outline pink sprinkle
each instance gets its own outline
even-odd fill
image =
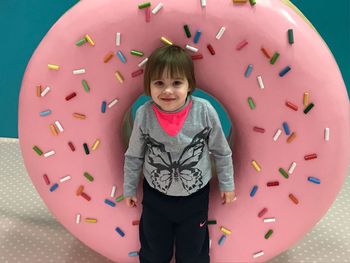
[[[151,11],[149,6],[148,8],[146,8],[145,12],[146,22],[150,22],[151,16]]]
[[[143,69],[139,69],[139,70],[132,72],[131,76],[134,77],[138,76],[142,74],[143,74]]]
[[[238,44],[236,48],[237,50],[241,50],[242,48],[248,44],[249,43],[245,40],[244,40]]]

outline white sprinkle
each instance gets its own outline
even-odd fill
[[[325,128],[324,133],[325,141],[329,141],[330,135],[330,129],[329,128]]]
[[[274,218],[264,218],[264,222],[267,223],[271,222],[275,222],[277,220]]]
[[[121,40],[121,34],[122,33],[118,32],[116,34],[116,46],[120,46]]]
[[[222,36],[226,28],[225,27],[221,27],[221,28],[218,33],[217,32],[216,39],[218,39],[219,40]]]
[[[55,151],[53,150],[50,151],[44,154],[45,157],[48,157],[55,154]]]
[[[258,83],[260,88],[263,89],[264,89],[264,84],[261,76],[257,76]]]
[[[71,176],[68,175],[60,179],[60,181],[61,183],[71,179]]]
[[[198,52],[198,49],[189,45],[186,45],[186,49],[187,49],[193,52]]]
[[[62,132],[64,131],[62,126],[59,121],[55,121],[55,124],[61,133]]]
[[[293,173],[295,168],[296,168],[297,164],[294,162],[293,161],[289,168],[288,173],[291,174]]]
[[[75,75],[84,74],[85,73],[85,69],[76,69],[78,70],[73,70],[73,74]]]
[[[157,14],[159,10],[163,7],[163,3],[159,3],[152,11],[153,14]]]
[[[253,253],[253,258],[256,258],[261,256],[265,254],[264,253],[263,251],[260,251],[258,252],[254,254]]]
[[[113,185],[111,193],[111,196],[112,198],[115,197],[116,187],[117,186]]]
[[[147,63],[148,59],[149,58],[145,58],[142,62],[138,64],[138,67],[141,67]]]
[[[80,222],[81,216],[82,215],[78,214],[76,216],[76,224],[79,224]]]
[[[206,7],[206,0],[201,0],[201,5],[202,7]]]
[[[210,238],[209,243],[209,249],[211,249],[212,240]]]
[[[108,108],[110,108],[114,106],[118,101],[118,99],[116,99],[112,100],[108,105]]]
[[[41,93],[41,97],[43,97],[50,91],[50,87],[48,85]]]
[[[273,138],[274,141],[278,141],[277,140],[281,134],[283,132],[279,129],[278,129],[275,134]]]

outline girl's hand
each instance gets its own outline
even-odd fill
[[[222,204],[226,204],[231,203],[237,199],[234,191],[230,192],[221,192]]]
[[[136,207],[137,199],[134,195],[133,197],[125,197],[125,200],[128,207]]]

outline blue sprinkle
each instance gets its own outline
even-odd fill
[[[255,185],[250,193],[250,196],[253,197],[257,191],[258,190],[258,186],[256,185]]]
[[[286,67],[280,71],[279,76],[282,77],[292,69],[288,66]]]
[[[56,183],[53,185],[52,186],[50,189],[50,193],[51,192],[55,191],[58,187],[59,185]]]
[[[120,50],[119,52],[118,50],[117,55],[121,61],[121,62],[125,64],[126,63],[126,59],[122,52]]]
[[[226,235],[222,235],[219,240],[218,243],[220,245],[222,245],[224,242],[226,238]]]
[[[286,134],[287,135],[289,135],[290,134],[290,130],[287,122],[283,122],[283,127]]]
[[[312,177],[308,177],[308,181],[318,184],[320,184],[320,180],[318,178]]]
[[[103,101],[102,104],[102,113],[105,113],[106,111],[106,101]]]
[[[104,202],[109,205],[113,207],[115,207],[116,204],[114,202],[107,199],[106,198]]]
[[[251,74],[253,67],[252,63],[251,65],[250,63],[247,68],[245,73],[245,77],[249,77],[250,73]]]
[[[39,113],[41,117],[42,116],[47,116],[51,114],[51,110],[47,110],[43,111]]]
[[[196,31],[196,33],[194,39],[194,43],[198,43],[199,39],[201,35],[201,31]]]
[[[138,251],[132,251],[134,252],[130,252],[129,251],[128,256],[133,257],[140,255],[138,253]]]
[[[125,235],[125,233],[118,227],[114,230],[117,230],[115,231],[119,233],[117,234],[120,234],[123,238]]]

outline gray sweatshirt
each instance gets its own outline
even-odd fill
[[[186,106],[191,99],[193,101],[181,130],[174,136],[170,136],[162,129],[152,108],[153,101],[148,101],[137,110],[133,128],[129,143],[129,146],[125,154],[124,173],[124,197],[136,196],[136,191],[140,178],[141,171],[150,186],[165,194],[173,196],[187,196],[197,191],[205,186],[212,177],[211,168],[210,153],[214,156],[220,191],[233,191],[234,187],[232,153],[222,129],[220,121],[217,113],[208,100],[192,96],[189,96],[185,104],[180,110]]]

